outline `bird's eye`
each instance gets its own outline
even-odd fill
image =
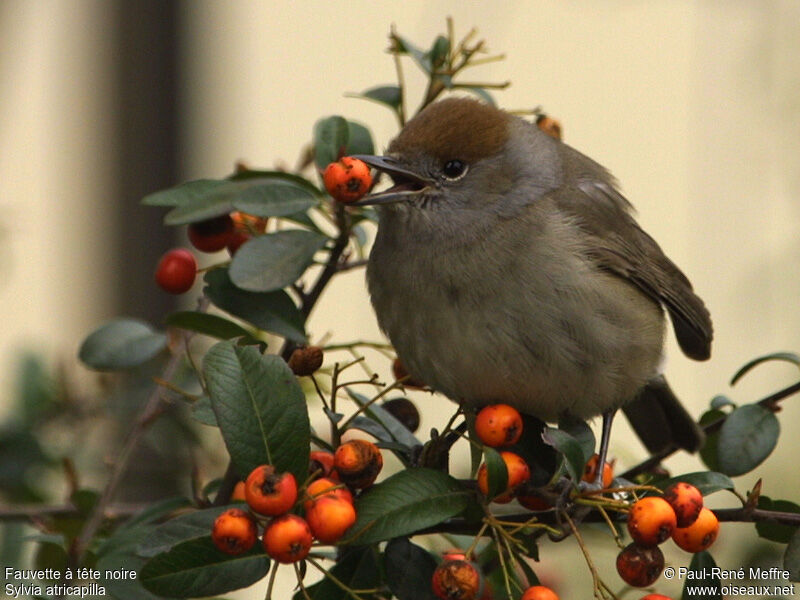
[[[443,168],[443,173],[446,178],[450,180],[455,180],[459,179],[465,175],[467,171],[467,164],[462,161],[457,159],[453,159],[446,162]]]

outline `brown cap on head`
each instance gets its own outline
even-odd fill
[[[388,149],[389,154],[407,155],[420,151],[430,154],[443,161],[456,158],[469,162],[495,154],[502,149],[509,136],[508,126],[509,114],[489,105],[470,98],[457,97],[439,101],[430,105],[408,122],[399,135],[391,143]]]

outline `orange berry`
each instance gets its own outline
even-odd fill
[[[474,564],[463,560],[446,560],[435,569],[432,578],[432,587],[435,595],[442,600],[476,600],[480,597],[482,585],[482,576]]]
[[[323,174],[323,179],[326,189],[333,198],[342,203],[354,203],[366,194],[372,183],[372,179],[369,166],[362,161],[351,157],[343,157],[339,161],[330,163],[326,168]]]
[[[312,534],[308,523],[302,518],[293,514],[286,514],[271,520],[264,531],[263,540],[263,546],[269,556],[281,563],[293,563],[303,559],[308,555],[313,541]]]
[[[503,493],[493,499],[494,502],[501,503],[506,503],[511,501],[513,494],[513,490],[520,484],[530,478],[530,470],[526,462],[518,455],[509,451],[504,451],[499,453],[504,460],[508,473],[508,479],[506,489]],[[488,495],[488,470],[485,463],[480,466],[477,476],[478,487],[484,495]]]
[[[594,454],[586,463],[582,477],[582,481],[593,483],[595,482],[597,475],[597,468],[599,460],[599,454]],[[610,488],[613,482],[613,462],[606,461],[604,464],[602,482],[603,488]]]
[[[516,443],[522,434],[523,422],[520,413],[514,408],[506,404],[497,404],[487,406],[481,409],[476,418],[475,429],[480,440],[485,444],[492,447],[508,446]]]
[[[365,440],[358,439],[346,442],[337,448],[334,455],[334,465],[341,480],[348,485],[358,489],[369,487],[374,482],[383,466],[383,460],[379,448],[372,442]]]
[[[165,253],[161,258],[157,266],[155,277],[157,284],[164,290],[172,294],[181,294],[187,292],[192,286],[196,278],[197,264],[195,257],[189,250],[182,248],[175,248]]]
[[[664,567],[664,558],[663,554],[658,546],[644,547],[631,543],[619,553],[616,562],[617,571],[623,580],[630,585],[636,587],[645,587],[653,584],[659,577]]]
[[[259,217],[236,211],[229,215],[233,222],[233,230],[229,236],[227,248],[230,255],[234,256],[239,247],[249,240],[255,234],[265,233],[268,219]]]
[[[306,511],[306,519],[313,534],[318,540],[326,544],[332,544],[339,540],[350,526],[356,521],[356,512],[352,503],[340,497],[325,495],[313,501]]]
[[[677,520],[677,527],[684,528],[695,522],[703,507],[704,503],[702,493],[694,486],[684,482],[677,482],[668,487],[664,492],[663,497],[672,507],[676,514]]]
[[[236,555],[246,552],[254,545],[257,538],[257,527],[255,522],[247,512],[241,509],[233,508],[221,513],[215,520],[211,534],[214,545],[221,551],[227,554]]]
[[[641,546],[654,546],[660,544],[671,536],[676,527],[676,516],[674,510],[662,497],[646,497],[636,502],[629,511],[627,526],[633,540]]]
[[[309,510],[315,500],[321,497],[337,497],[353,504],[353,498],[352,494],[344,485],[329,478],[321,478],[312,482],[308,487],[306,491],[308,498],[304,503],[305,510]]]
[[[234,230],[234,223],[229,214],[198,222],[189,224],[187,231],[188,239],[195,248],[203,252],[211,253],[224,249],[227,245]]]
[[[297,500],[297,487],[295,477],[290,473],[276,473],[273,465],[262,465],[252,470],[245,483],[245,494],[246,500],[251,509],[259,514],[274,516],[283,514],[289,511]]]
[[[559,600],[558,596],[551,588],[544,586],[538,585],[527,588],[520,599],[521,600]]]
[[[245,481],[238,481],[235,485],[231,495],[231,501],[246,501],[245,490]]]
[[[296,376],[307,376],[312,374],[320,368],[323,362],[323,352],[321,348],[317,346],[306,346],[294,350],[291,355],[288,361],[288,366]]]
[[[719,522],[716,516],[710,509],[703,507],[694,523],[685,528],[676,528],[672,535],[673,540],[679,547],[688,552],[695,553],[708,549],[713,544],[717,537],[719,532]]]
[[[322,477],[330,477],[334,469],[334,457],[333,453],[326,451],[311,451],[310,455],[309,474],[317,478]]]

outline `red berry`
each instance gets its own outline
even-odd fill
[[[219,550],[228,554],[237,555],[245,552],[253,546],[257,538],[257,528],[255,522],[245,510],[234,508],[225,511],[216,518],[211,533],[212,541]]]
[[[628,516],[627,526],[633,540],[641,546],[654,546],[660,544],[671,536],[676,527],[676,516],[674,511],[667,501],[659,497],[647,497],[635,502]]]
[[[664,567],[664,556],[658,546],[642,547],[632,543],[619,553],[616,562],[617,571],[622,579],[631,586],[638,587],[645,587],[653,584],[659,577]]]
[[[345,483],[355,488],[362,489],[370,486],[376,479],[383,466],[383,459],[379,448],[373,443],[367,440],[355,439],[340,445],[336,450],[334,457],[334,464],[340,479]]]
[[[303,559],[308,555],[313,541],[312,534],[308,524],[303,518],[293,514],[287,514],[271,520],[265,530],[263,537],[263,546],[269,556],[281,563],[293,563]]]
[[[329,164],[324,171],[323,178],[326,189],[333,198],[342,203],[350,203],[355,202],[365,195],[371,186],[372,180],[369,167],[363,161],[350,157],[344,157],[338,161]]]
[[[496,503],[507,503],[511,501],[513,495],[513,491],[517,486],[530,478],[530,470],[526,462],[518,455],[509,451],[499,452],[506,466],[508,474],[507,485],[505,492],[492,499]],[[488,469],[485,463],[480,466],[477,476],[478,487],[485,496],[489,493],[488,474]]]
[[[693,485],[683,482],[678,482],[668,487],[664,492],[663,497],[672,507],[676,514],[678,527],[683,528],[687,527],[693,523],[699,515],[704,504],[701,492]]]
[[[352,503],[340,497],[326,494],[314,500],[306,510],[306,518],[313,534],[319,541],[329,545],[338,541],[356,520],[356,512]]]
[[[245,492],[246,500],[251,509],[259,514],[274,516],[283,514],[289,511],[295,503],[298,495],[296,481],[292,473],[276,473],[273,465],[261,465],[252,471],[245,482]]]
[[[586,463],[582,477],[582,481],[593,483],[595,482],[597,475],[597,470],[599,459],[599,454],[594,454]],[[613,482],[613,461],[611,462],[606,461],[604,464],[602,480],[602,484],[604,488],[609,488]]]
[[[475,423],[475,429],[478,436],[483,443],[492,447],[508,446],[516,443],[522,434],[523,422],[520,413],[514,408],[506,404],[497,404],[484,407],[477,415]]]
[[[558,595],[551,589],[545,586],[537,585],[529,588],[524,592],[520,600],[559,600]]]
[[[434,570],[432,578],[432,585],[435,596],[443,600],[477,600],[480,596],[482,585],[482,578],[480,573],[473,563],[462,560],[446,560]]]
[[[195,248],[201,251],[210,253],[219,251],[226,247],[234,229],[234,222],[228,214],[196,223],[192,223],[188,226],[187,233],[189,240]]]
[[[719,522],[716,516],[710,509],[703,507],[700,512],[697,518],[692,524],[685,528],[676,528],[672,534],[673,541],[685,551],[695,553],[708,549],[713,544],[717,537],[719,532]]]
[[[319,450],[317,451],[311,451],[310,454],[309,475],[316,477],[314,478],[330,477],[334,468],[334,457],[333,453],[326,451]]]
[[[183,294],[191,288],[195,280],[197,269],[197,263],[195,257],[190,251],[183,248],[177,248],[169,251],[162,256],[158,264],[155,275],[156,282],[163,289],[172,294]]]
[[[306,494],[308,498],[304,503],[305,510],[309,510],[313,506],[313,502],[318,498],[330,496],[340,498],[353,504],[353,497],[351,492],[344,485],[329,478],[320,478],[311,483],[306,490]]]

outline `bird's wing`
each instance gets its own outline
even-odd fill
[[[587,254],[598,266],[630,281],[649,296],[665,306],[670,315],[677,340],[684,353],[693,359],[704,360],[709,359],[713,330],[710,315],[702,300],[694,293],[691,283],[675,264],[665,255],[654,239],[641,229],[630,214],[630,204],[611,184],[602,181],[584,179],[579,181],[574,193],[559,194],[563,201],[557,201],[561,209],[566,211],[589,235]]]

